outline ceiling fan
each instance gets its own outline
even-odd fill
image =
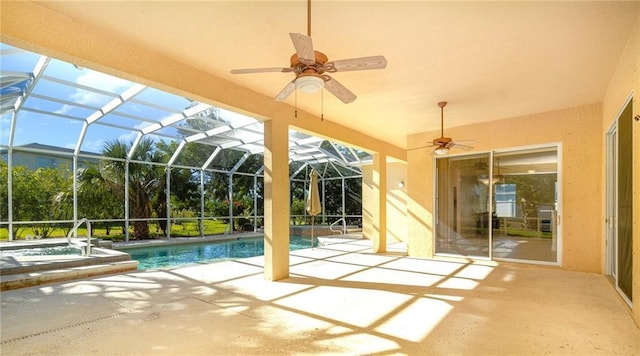
[[[275,97],[275,101],[283,101],[297,89],[303,92],[312,93],[322,89],[323,87],[344,103],[351,103],[357,98],[355,94],[326,73],[361,70],[382,69],[386,67],[387,61],[382,55],[330,61],[324,53],[314,50],[310,32],[311,0],[308,0],[307,13],[307,35],[299,33],[290,33],[290,37],[293,43],[296,52],[290,57],[290,67],[278,67],[239,69],[230,70],[232,74],[241,74],[271,72],[291,72],[295,74],[295,78],[284,87]]]
[[[469,150],[473,148],[472,146],[465,145],[461,143],[476,143],[472,140],[459,141],[455,142],[449,137],[444,137],[444,125],[443,112],[444,108],[447,104],[446,100],[437,104],[441,110],[441,136],[437,138],[433,139],[431,147],[436,147],[432,154],[435,155],[443,155],[448,154],[450,149],[453,148],[461,149],[465,150]]]

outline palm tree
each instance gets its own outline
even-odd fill
[[[102,175],[101,164],[88,164],[86,168],[83,168],[78,171],[78,208],[80,216],[92,219],[114,219],[123,217],[124,205],[124,196],[123,185],[111,184],[111,180],[105,180],[106,174]],[[111,230],[109,222],[105,223],[106,234],[109,235]],[[72,193],[70,190],[67,195],[70,197]]]
[[[119,140],[110,141],[106,143],[102,151],[103,157],[109,158],[100,162],[99,170],[87,170],[80,178],[80,189],[84,191],[89,190],[109,192],[124,202],[125,190],[125,182],[128,182],[128,197],[131,219],[151,219],[152,205],[151,198],[155,195],[157,189],[164,189],[163,183],[164,179],[163,169],[158,166],[140,162],[160,162],[163,157],[155,148],[154,140],[148,138],[143,138],[136,147],[131,158],[132,163],[126,159],[132,145]],[[133,224],[134,230],[133,239],[143,239],[149,237],[149,225],[147,220],[135,220]]]

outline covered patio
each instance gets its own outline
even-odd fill
[[[314,16],[304,17],[306,1],[201,2],[186,6],[179,2],[148,3],[3,1],[1,42],[27,50],[258,120],[263,153],[265,258],[158,272],[134,273],[3,293],[3,350],[56,345],[69,352],[80,351],[83,338],[96,341],[95,352],[113,353],[100,347],[144,353],[182,353],[165,341],[177,333],[194,352],[258,353],[262,351],[301,353],[584,354],[637,354],[640,292],[639,195],[640,117],[640,3],[631,1],[583,2],[548,2],[314,1]],[[290,200],[292,130],[370,154],[362,168],[362,242],[292,253],[287,250],[292,205]],[[314,49],[330,52],[331,60],[384,54],[389,66],[379,71],[336,73],[334,77],[359,96],[350,105],[324,91],[273,101],[281,87],[290,88],[296,80],[287,64],[294,50],[288,33],[302,33],[313,19]],[[498,212],[493,179],[505,175],[508,158],[553,152],[553,169],[546,184],[549,198],[523,215],[525,181],[508,180],[501,202],[514,198],[511,219],[533,217],[549,237],[512,236],[519,226],[493,225],[493,214]],[[434,146],[446,139],[475,141],[469,150],[436,157]],[[511,253],[515,243],[545,242],[545,248],[532,258]],[[286,73],[236,75],[230,70],[281,65]],[[47,300],[71,312],[61,314],[36,303]],[[393,253],[396,241],[407,247],[406,258]],[[141,129],[142,134],[163,130],[161,122]],[[36,320],[55,314],[51,326],[41,327]],[[203,141],[211,127],[186,137]],[[18,305],[21,298],[39,306],[26,311]],[[3,123],[0,148],[11,147],[6,135]],[[446,121],[435,103],[448,102]],[[539,170],[524,166],[522,171],[540,178]],[[93,125],[92,116],[84,116],[84,124]],[[95,116],[112,108],[104,104]]]
[[[270,354],[428,354],[432,355],[473,354],[520,354],[630,355],[640,353],[640,331],[605,277],[597,274],[511,264],[454,259],[448,260],[418,259],[395,254],[396,244],[390,244],[386,254],[372,254],[369,240],[345,240],[341,243],[290,253],[291,276],[276,283],[263,280],[263,259],[259,257],[169,270],[138,272],[3,292],[2,297],[2,354],[122,354],[231,355]]]

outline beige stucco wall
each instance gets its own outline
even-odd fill
[[[387,205],[386,209],[387,217],[387,243],[403,241],[401,242],[408,242],[407,225],[407,201],[405,185],[407,174],[406,167],[406,163],[402,162],[388,162],[387,167]]]
[[[601,118],[602,114],[601,105],[595,104],[581,107],[500,120],[463,127],[447,129],[446,134],[454,138],[478,140],[472,152],[485,152],[491,150],[555,144],[559,143],[561,186],[561,198],[560,227],[562,235],[562,267],[568,269],[593,272],[601,272],[601,246],[603,210],[601,200],[602,123]],[[432,256],[433,171],[433,159],[430,148],[413,149],[421,146],[438,136],[439,132],[411,135],[408,139],[409,150],[407,155],[408,175],[409,254],[415,256]]]
[[[387,243],[398,242],[408,242],[408,235],[407,228],[408,224],[407,205],[407,191],[406,187],[407,167],[406,162],[391,161],[387,161],[386,170],[386,202],[385,209],[387,215],[383,217],[386,221],[386,239]],[[374,220],[379,218],[381,214],[375,209],[378,209],[378,197],[380,193],[378,186],[374,181],[374,165],[368,165],[363,167],[362,197],[363,221],[363,237],[370,239],[376,239],[379,235],[376,229],[378,223]],[[402,181],[403,186],[399,186]]]
[[[602,136],[606,135],[606,132],[616,118],[628,98],[633,94],[633,116],[640,115],[640,77],[640,17],[639,17],[621,57],[603,101]],[[633,270],[633,283],[632,292],[636,306],[633,310],[634,319],[640,326],[640,309],[638,301],[640,297],[640,122],[634,120],[633,125],[633,172]],[[601,168],[604,173],[605,163],[603,159]],[[602,248],[603,262],[606,249]],[[601,197],[604,205],[604,191]],[[604,180],[600,183],[604,186]]]

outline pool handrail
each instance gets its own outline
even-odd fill
[[[91,252],[91,225],[90,221],[86,218],[82,218],[74,225],[67,235],[68,245],[71,246],[81,246],[81,254],[84,256],[90,256]],[[82,249],[82,244],[75,244],[71,241],[71,237],[74,232],[77,234],[77,229],[83,224],[81,223],[86,223],[87,231],[86,238],[87,236],[86,245],[86,249]]]
[[[346,222],[345,218],[340,218],[330,225],[329,230],[332,232],[336,232],[344,234],[348,233],[347,232]],[[335,230],[334,227],[336,225],[341,222],[342,222],[342,231],[338,230]]]

